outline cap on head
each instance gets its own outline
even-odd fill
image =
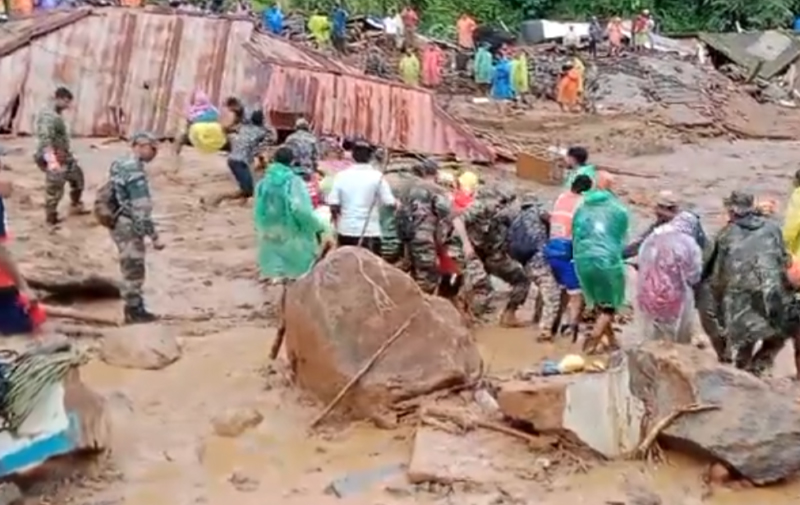
[[[295,129],[308,129],[310,125],[309,124],[308,120],[305,120],[307,119],[301,117],[296,120],[295,125]]]
[[[150,132],[144,131],[134,133],[131,137],[131,145],[155,145],[159,142],[156,136]]]
[[[533,192],[525,192],[520,198],[519,202],[521,207],[527,207],[538,206],[540,202],[537,194]]]
[[[678,200],[672,191],[667,190],[663,190],[658,193],[655,203],[657,207],[668,209],[672,209],[677,208],[679,204]]]
[[[439,173],[439,168],[438,164],[434,160],[426,159],[413,166],[412,170],[415,174],[422,177],[431,176],[435,176]]]

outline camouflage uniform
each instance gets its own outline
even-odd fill
[[[230,151],[228,158],[229,167],[238,183],[243,195],[252,196],[254,189],[252,170],[254,162],[257,156],[267,145],[269,133],[266,128],[250,124],[240,124],[236,130],[229,135]]]
[[[506,202],[510,197],[481,188],[471,206],[465,210],[462,216],[468,236],[476,254],[485,269],[486,274],[496,276],[511,286],[511,291],[506,309],[513,311],[523,305],[527,297],[531,282],[522,266],[508,255],[506,237],[511,221],[511,209]],[[485,308],[491,300],[491,286],[473,261],[467,262],[467,283],[470,287],[476,307]]]
[[[396,213],[395,209],[381,206],[380,215],[382,238],[381,236],[382,259],[404,270],[408,270],[409,266],[404,264],[405,256],[405,247],[398,234]],[[398,201],[403,201],[408,192],[409,187],[420,179],[412,173],[410,168],[391,169],[386,171],[385,177]]]
[[[387,63],[378,50],[371,49],[367,56],[365,64],[365,74],[382,78],[386,78],[388,76],[389,72]]]
[[[122,295],[125,305],[126,315],[144,311],[142,290],[145,278],[145,238],[150,237],[154,242],[158,237],[152,217],[152,203],[147,176],[144,167],[144,162],[132,154],[115,161],[111,166],[110,175],[116,199],[119,205],[119,217],[110,234],[119,252],[120,271],[123,278]]]
[[[433,294],[437,292],[441,276],[437,253],[437,244],[444,244],[445,236],[450,233],[451,205],[442,188],[427,180],[420,179],[417,183],[411,185],[407,192],[400,197],[401,206],[398,212],[398,227],[401,239],[405,242],[409,257],[412,276],[424,293]]]
[[[737,368],[746,369],[758,375],[768,371],[787,340],[796,334],[799,326],[793,292],[789,287],[785,272],[790,259],[782,241],[781,229],[777,223],[756,213],[752,207],[752,195],[734,193],[727,203],[735,217],[718,233],[705,270],[714,304],[711,312],[716,314],[728,350],[722,354],[732,353]],[[753,350],[760,340],[763,346],[754,355]]]
[[[310,131],[303,129],[299,129],[286,138],[285,145],[291,147],[295,158],[295,163],[299,166],[311,172],[315,171],[319,157],[319,143],[317,137]]]
[[[45,209],[48,222],[54,223],[57,219],[57,207],[63,197],[65,184],[70,183],[70,200],[74,208],[80,206],[84,185],[84,174],[71,152],[68,128],[60,112],[56,110],[54,105],[50,104],[37,115],[35,125],[37,144],[34,160],[37,165],[46,175],[45,186]],[[62,168],[57,171],[49,170],[45,155],[48,151],[52,151]]]
[[[512,224],[512,227],[519,226],[521,231],[531,243],[536,245],[536,252],[524,265],[526,273],[538,290],[537,299],[541,300],[540,337],[549,337],[556,322],[561,302],[561,290],[544,255],[544,249],[549,237],[548,228],[544,220],[546,213],[535,195],[530,194],[524,196],[521,202],[522,209]]]

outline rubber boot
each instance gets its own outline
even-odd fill
[[[79,197],[77,198],[73,197],[69,212],[70,212],[70,215],[76,216],[81,215],[85,215],[89,213],[89,212],[84,206]]]
[[[124,321],[126,325],[140,324],[153,322],[157,320],[157,316],[149,312],[142,306],[126,306],[124,310]]]

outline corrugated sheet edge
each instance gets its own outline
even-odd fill
[[[63,16],[53,13],[28,16],[27,18],[34,18],[40,16],[44,19],[39,23],[34,23],[28,28],[23,31],[16,39],[0,45],[0,57],[4,57],[28,44],[35,38],[46,35],[85,18],[92,14],[92,9],[88,8],[82,8],[68,14],[64,13]]]

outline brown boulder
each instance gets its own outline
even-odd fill
[[[159,324],[149,324],[147,325],[134,325],[108,330],[105,334],[100,349],[100,354],[103,361],[113,366],[151,370],[162,369],[178,360],[181,355],[181,349],[170,328]]]
[[[352,247],[342,247],[332,252],[307,275],[299,279],[288,288],[285,311],[285,343],[288,357],[297,382],[325,402],[330,401],[396,331],[413,317],[406,330],[349,392],[340,404],[357,417],[374,417],[394,402],[467,381],[479,373],[482,363],[473,337],[456,309],[444,299],[424,295],[410,277],[364,249]]]
[[[784,479],[800,471],[800,409],[794,397],[778,390],[750,374],[720,363],[711,354],[690,346],[674,345],[662,342],[649,342],[628,351],[631,391],[646,404],[654,423],[677,409],[694,404],[707,404],[719,406],[717,410],[684,414],[662,431],[662,439],[680,448],[692,451],[721,462],[730,469],[757,484],[766,484]]]

